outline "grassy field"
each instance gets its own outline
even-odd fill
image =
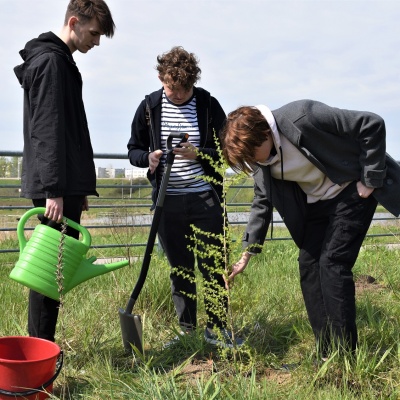
[[[163,350],[163,344],[176,334],[178,328],[170,293],[168,265],[162,252],[155,248],[146,282],[133,311],[142,316],[144,332],[144,354],[126,354],[123,348],[118,310],[124,308],[138,278],[144,247],[125,248],[123,243],[146,243],[149,229],[142,227],[96,229],[91,241],[96,247],[111,242],[123,246],[118,248],[92,248],[88,255],[106,259],[118,256],[131,259],[129,266],[82,283],[65,295],[57,329],[57,341],[65,355],[64,365],[54,385],[53,399],[117,400],[121,399],[166,400],[224,399],[245,400],[305,400],[400,399],[400,271],[398,267],[400,252],[399,222],[391,226],[371,228],[370,233],[390,235],[366,239],[354,270],[357,298],[357,319],[359,330],[359,346],[355,360],[335,354],[323,365],[315,365],[314,339],[307,318],[299,286],[296,248],[291,240],[275,240],[265,243],[263,253],[253,258],[247,270],[237,278],[230,294],[232,317],[231,322],[236,334],[246,339],[243,348],[226,351],[211,346],[204,341],[205,313],[203,307],[204,288],[199,284],[199,328],[194,335],[185,336],[178,345]],[[0,296],[2,307],[0,336],[26,335],[28,289],[8,278],[19,253],[2,253],[0,257]],[[149,199],[149,189],[142,189],[122,195],[121,180],[105,180],[102,184],[113,187],[101,189],[101,198],[91,204],[131,202],[133,196],[140,204]],[[241,256],[240,244],[243,226],[232,226],[232,262]],[[252,191],[230,188],[228,201],[251,202]],[[15,233],[1,232],[0,249],[19,248]],[[1,217],[15,227],[16,216],[7,217],[12,212],[2,210]],[[290,371],[281,369],[284,363],[301,363],[297,369]],[[274,228],[274,237],[288,237],[286,229]],[[104,210],[94,208],[85,218],[95,218]],[[0,204],[8,205],[10,193],[0,199]],[[28,201],[21,199],[14,205],[29,205]],[[119,211],[128,214],[132,209]]]
[[[192,336],[185,337],[179,345],[163,350],[163,344],[175,335],[177,327],[169,286],[169,268],[162,253],[155,251],[145,286],[134,308],[134,313],[142,315],[144,331],[144,356],[124,354],[121,336],[118,309],[124,308],[139,274],[141,259],[132,259],[131,265],[81,284],[66,294],[57,329],[57,341],[65,354],[64,367],[54,386],[54,399],[238,399],[400,399],[400,393],[400,274],[398,266],[400,250],[378,245],[374,239],[367,239],[361,252],[354,271],[357,284],[357,302],[360,343],[355,362],[334,355],[322,366],[314,365],[314,340],[307,319],[298,282],[297,251],[291,241],[275,241],[267,243],[262,254],[253,258],[247,270],[236,281],[230,295],[235,331],[246,339],[245,347],[232,351],[216,349],[205,342],[202,336],[205,318],[201,300],[203,291],[199,292],[199,330]],[[28,289],[7,278],[16,260],[17,254],[2,255],[0,271],[0,295],[2,306],[0,336],[26,335],[27,303]],[[296,370],[289,372],[281,370],[282,363],[302,363]],[[233,259],[238,258],[241,250],[235,245]],[[238,239],[241,232],[238,227],[234,234]]]

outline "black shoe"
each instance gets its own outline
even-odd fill
[[[189,335],[193,333],[193,330],[189,329],[185,331],[183,331],[181,330],[177,335],[163,345],[163,349],[166,349],[177,344],[181,342],[185,335]]]
[[[301,365],[300,361],[299,363],[292,363],[282,364],[281,369],[282,370],[289,372],[291,372],[295,370],[301,366]],[[317,368],[321,368],[327,360],[326,358],[318,358],[320,359],[315,359],[312,363],[313,366]]]
[[[244,340],[235,336],[235,343],[233,342],[232,337],[232,333],[225,328],[218,329],[218,333],[206,327],[204,335],[206,342],[210,343],[210,344],[226,348],[233,348],[235,344],[235,346],[239,347],[243,345]]]
[[[300,367],[301,363],[287,363],[282,365],[280,369],[287,372],[291,372],[295,370]]]

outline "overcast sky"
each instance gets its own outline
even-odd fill
[[[309,0],[273,1],[261,0],[108,0],[117,29],[113,39],[102,37],[100,46],[84,54],[74,52],[74,58],[82,75],[84,84],[84,99],[93,146],[95,153],[125,153],[132,119],[138,105],[145,95],[161,87],[155,69],[157,55],[169,50],[172,46],[180,45],[199,56],[202,73],[201,80],[196,84],[208,90],[219,100],[226,113],[241,105],[267,104],[272,110],[296,99],[308,98],[318,100],[337,107],[377,112],[385,119],[387,130],[387,150],[395,159],[400,160],[400,1],[372,0]],[[1,150],[22,151],[22,91],[13,71],[13,67],[23,62],[18,53],[28,40],[50,30],[58,34],[63,23],[67,0],[0,0],[2,22],[0,26],[1,85],[0,96],[0,122]],[[96,160],[96,166],[129,167],[129,161]]]

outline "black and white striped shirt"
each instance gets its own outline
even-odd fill
[[[196,147],[200,147],[200,136],[196,108],[196,97],[195,95],[185,103],[181,105],[176,105],[169,101],[164,92],[162,99],[161,124],[161,149],[163,153],[161,160],[161,172],[164,173],[166,158],[166,142],[168,137],[171,132],[184,132],[189,134],[189,141]],[[199,162],[195,160],[181,160],[176,157],[172,166],[170,177],[167,189],[167,194],[178,194],[200,192],[211,190],[211,185],[199,178],[204,174],[203,168]],[[173,139],[173,147],[178,143],[178,139]]]

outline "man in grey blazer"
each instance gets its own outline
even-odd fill
[[[252,107],[240,107],[228,115],[222,138],[224,156],[233,170],[253,174],[255,194],[249,219],[243,239],[243,246],[246,250],[239,261],[233,265],[227,284],[233,281],[234,277],[245,269],[252,255],[260,252],[270,223],[273,206],[278,210],[300,251],[299,256],[300,283],[310,323],[314,333],[319,353],[324,360],[328,356],[333,344],[352,352],[356,351],[357,341],[355,290],[352,270],[375,211],[378,202],[397,217],[400,213],[400,166],[386,152],[384,119],[374,113],[334,108],[320,102],[309,100],[300,100],[288,104],[274,111],[263,105]]]

